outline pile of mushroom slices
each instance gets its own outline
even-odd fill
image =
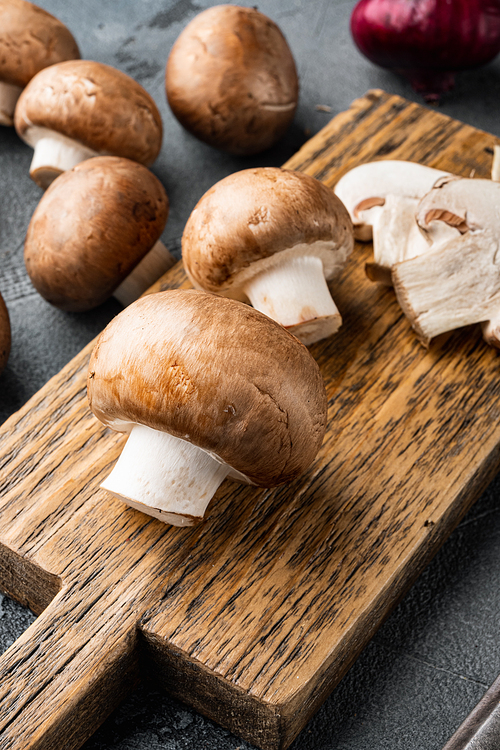
[[[363,164],[346,173],[335,186],[335,192],[345,204],[352,218],[357,239],[367,241],[373,238],[374,261],[366,265],[366,273],[372,280],[393,285],[399,304],[425,347],[437,335],[469,324],[482,323],[484,339],[491,345],[500,347],[500,184],[494,180],[463,178],[411,162],[386,160]]]
[[[182,255],[187,275],[196,288],[249,302],[257,309],[280,323],[307,345],[334,334],[343,321],[326,282],[338,276],[354,246],[352,224],[346,208],[330,189],[314,178],[302,173],[278,168],[265,167],[240,171],[223,179],[204,194],[192,212],[186,224],[182,239]]]
[[[280,325],[244,303],[195,290],[173,290],[144,296],[116,316],[98,338],[89,366],[88,396],[91,409],[104,426],[130,434],[120,457],[102,487],[133,507],[172,525],[185,526],[200,522],[216,490],[226,477],[266,488],[292,481],[310,466],[322,444],[326,425],[326,393],[319,367],[306,348]]]

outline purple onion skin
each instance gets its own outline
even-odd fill
[[[371,62],[408,77],[415,91],[423,95],[427,101],[439,101],[442,94],[453,87],[455,72],[473,68],[490,62],[500,51],[500,0],[359,0],[351,15],[351,33],[358,48]]]

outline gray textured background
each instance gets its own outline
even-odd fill
[[[439,749],[500,671],[500,482],[498,478],[467,516],[313,720],[295,742],[294,749],[382,750]],[[378,69],[359,55],[351,40],[348,23],[354,0],[268,0],[257,7],[279,23],[294,53],[301,81],[301,98],[295,121],[286,138],[272,151],[251,159],[232,158],[200,143],[183,131],[170,113],[164,97],[164,67],[171,44],[192,16],[214,3],[190,0],[84,0],[44,0],[40,4],[67,24],[78,41],[83,56],[114,65],[136,78],[154,97],[161,112],[165,128],[163,148],[153,170],[164,183],[171,201],[171,214],[162,240],[178,256],[182,229],[192,207],[207,188],[225,175],[250,165],[280,165],[332,117],[373,86],[420,101],[403,79]],[[42,192],[27,176],[31,152],[10,129],[0,129],[0,166],[2,181],[0,204],[0,288],[11,314],[13,345],[8,367],[0,379],[0,420],[10,416],[98,332],[121,307],[113,301],[88,314],[68,314],[52,308],[34,292],[24,270],[22,256],[24,233]],[[182,704],[176,703],[147,683],[120,708],[85,746],[86,750],[233,749],[251,747]],[[500,136],[500,59],[480,70],[462,74],[439,108],[445,113]],[[32,615],[0,595],[0,651],[8,647],[33,619]],[[330,114],[316,110],[318,103],[332,108]]]

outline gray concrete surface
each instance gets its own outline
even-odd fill
[[[500,477],[474,507],[295,743],[294,750],[425,750],[440,749],[500,671]],[[163,117],[165,131],[162,152],[153,169],[165,185],[171,201],[171,215],[162,239],[178,257],[183,226],[194,204],[209,186],[229,173],[250,165],[281,165],[307,138],[369,88],[378,87],[419,102],[404,79],[376,68],[359,55],[350,38],[348,22],[355,0],[266,0],[257,6],[280,25],[293,51],[301,78],[301,99],[295,121],[286,138],[272,151],[250,159],[233,158],[215,151],[185,133],[169,111],[164,94],[164,67],[171,45],[185,24],[198,12],[213,3],[202,0],[85,0],[44,0],[40,4],[71,27],[84,56],[116,66],[136,78],[154,96]],[[25,273],[22,256],[24,234],[41,192],[27,176],[32,151],[20,142],[13,131],[3,128],[0,134],[0,290],[6,300],[12,320],[13,346],[9,365],[0,379],[0,420],[14,412],[94,336],[121,307],[112,301],[88,314],[67,314],[53,308],[36,295]],[[212,748],[240,750],[251,747],[146,682],[85,745],[86,750],[170,750]],[[445,113],[500,136],[500,58],[482,69],[460,75],[454,92],[448,95],[439,107]],[[0,651],[5,649],[32,621],[32,615],[5,598],[0,598]],[[316,110],[318,103],[332,108],[330,114]]]

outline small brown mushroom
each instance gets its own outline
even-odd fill
[[[2,296],[0,294],[0,374],[4,369],[10,353],[11,343],[11,329],[8,311]]]
[[[31,178],[42,187],[47,187],[55,177],[87,158],[98,155],[116,155],[148,165],[154,161],[160,151],[162,136],[162,124],[160,115],[154,101],[141,85],[124,73],[110,66],[87,60],[62,62],[43,70],[32,79],[19,98],[15,113],[15,125],[18,135],[35,149],[30,171]]]
[[[293,119],[298,101],[298,79],[294,60],[283,34],[274,22],[254,8],[246,8],[233,5],[220,5],[208,9],[196,16],[181,33],[172,48],[166,67],[166,91],[169,104],[175,116],[186,129],[202,141],[233,154],[254,154],[267,149],[283,135]]]
[[[338,275],[353,247],[352,225],[347,210],[331,190],[313,177],[297,172],[276,168],[255,168],[234,173],[214,185],[200,200],[189,217],[182,237],[182,253],[187,274],[195,287],[250,302],[254,307],[285,326],[304,343],[308,344],[335,333],[341,324],[341,317],[325,281]]]
[[[202,520],[207,506],[225,476],[267,488],[294,480],[310,466],[322,443],[326,422],[326,392],[319,368],[305,347],[278,324],[244,304],[204,292],[175,290],[144,296],[114,318],[99,337],[89,364],[88,393],[90,408],[104,425],[130,435],[117,463],[102,486],[133,507],[173,525],[191,525]]]
[[[80,54],[76,41],[65,25],[51,14],[26,0],[0,0],[0,125],[12,126],[15,106],[23,88],[41,70],[58,62],[79,58]]]
[[[168,198],[162,185],[152,172],[139,163],[118,157],[106,156],[87,160],[57,178],[42,197],[29,223],[24,250],[26,268],[33,284],[40,294],[53,305],[71,311],[88,310],[100,304],[113,294],[125,305],[135,299],[172,265],[173,258],[159,240],[168,216]]]

